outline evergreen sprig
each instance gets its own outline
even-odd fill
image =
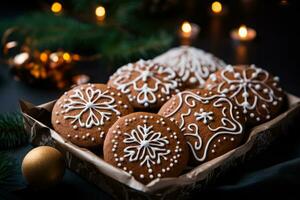
[[[2,152],[0,152],[0,187],[2,186],[8,182],[10,178],[13,174],[15,170],[14,163],[12,159],[6,153]]]
[[[3,150],[13,148],[19,146],[28,142],[28,137],[24,129],[23,124],[22,117],[20,113],[7,113],[5,114],[1,114],[0,117],[0,150]]]
[[[16,28],[18,34],[15,34],[17,39],[21,40],[26,36],[27,46],[33,50],[50,50],[55,51],[59,49],[76,53],[93,54],[99,54],[103,58],[111,61],[136,59],[142,57],[150,57],[165,50],[170,46],[173,39],[172,31],[167,30],[162,24],[162,20],[144,16],[141,10],[141,3],[144,1],[136,0],[128,0],[110,1],[107,9],[108,15],[104,24],[97,24],[95,17],[90,15],[94,12],[95,4],[95,0],[84,1],[82,0],[69,0],[68,3],[72,6],[62,14],[58,16],[48,12],[36,12],[23,15],[14,19],[4,20],[0,23],[0,34],[3,34],[7,29],[12,27]]]
[[[17,199],[13,193],[12,195],[12,191],[16,191],[16,190],[24,187],[25,186],[23,181],[22,180],[20,170],[19,172],[20,167],[16,160],[13,157],[9,156],[7,152],[1,152],[0,150],[0,199]]]

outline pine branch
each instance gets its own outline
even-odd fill
[[[96,0],[64,0],[64,3],[69,6],[72,11],[79,13],[81,12],[81,13],[86,11],[97,6],[98,4],[99,6],[99,2],[103,3],[103,0],[102,1]]]
[[[1,187],[6,183],[7,183],[9,179],[13,174],[15,170],[14,163],[12,159],[5,153],[4,152],[0,152],[0,187]]]
[[[18,34],[16,36],[19,41],[26,36],[31,40],[26,44],[32,49],[44,50],[46,49],[54,51],[61,49],[76,53],[101,54],[104,59],[126,59],[130,59],[143,56],[148,52],[152,52],[169,47],[173,39],[173,35],[160,28],[161,23],[155,23],[150,20],[141,18],[133,14],[134,8],[137,9],[137,4],[131,3],[124,7],[112,12],[112,16],[108,19],[104,25],[98,25],[94,22],[90,23],[81,21],[69,16],[56,16],[51,13],[35,13],[29,14],[19,17],[14,20],[5,20],[0,23],[0,34],[9,28],[14,27],[18,28]]]
[[[8,149],[22,145],[28,142],[28,137],[26,133],[25,132],[23,125],[22,117],[20,113],[9,113],[5,114],[1,114],[0,117],[0,150],[3,150]]]
[[[14,197],[15,196],[11,194],[11,191],[15,191],[17,189],[24,187],[24,183],[22,182],[20,178],[21,174],[19,170],[20,168],[19,164],[16,161],[16,160],[9,156],[8,155],[8,154],[4,152],[0,152],[0,199],[5,198],[10,199]]]
[[[105,56],[109,59],[111,60],[115,59],[120,60],[125,60],[129,58],[130,58],[134,60],[141,58],[150,58],[154,56],[155,54],[160,53],[166,50],[171,42],[172,42],[172,39],[164,32],[162,32],[157,35],[153,35],[148,37],[147,39],[143,38],[139,38],[131,40],[129,45],[128,46],[128,42],[119,42],[118,44],[114,45],[107,46],[103,46],[103,50],[104,49],[108,50],[105,52],[104,50],[103,55]],[[119,52],[120,50],[122,53],[121,55]],[[137,56],[132,56],[135,55]]]

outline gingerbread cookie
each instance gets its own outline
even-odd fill
[[[241,111],[230,99],[221,94],[216,94],[203,89],[185,90],[174,96],[160,109],[159,114],[168,118],[172,121],[176,122],[185,138],[190,149],[191,155],[190,157],[191,163],[201,163],[217,157],[235,148],[241,144],[245,134],[243,133],[245,120]]]
[[[179,175],[186,166],[188,159],[188,148],[184,138],[176,124],[165,118],[156,114],[143,112],[136,112],[121,118],[110,128],[104,143],[104,157],[105,161],[127,172],[133,176],[139,181],[145,184],[157,178],[170,177],[175,177]]]
[[[71,141],[73,143],[79,146],[88,148],[103,144],[106,134],[108,130],[116,120],[122,116],[133,112],[133,109],[129,103],[128,99],[120,92],[103,84],[84,84],[76,87],[67,92],[56,102],[52,111],[52,124],[55,130],[64,137]]]
[[[166,65],[174,69],[183,81],[186,88],[198,88],[198,87],[202,88],[204,85],[206,80],[212,72],[215,72],[216,70],[225,66],[225,63],[221,60],[213,55],[202,50],[187,46],[183,46],[174,48],[159,56],[154,59],[155,62],[161,63]]]
[[[145,61],[141,60],[135,63],[130,63],[118,69],[116,73],[111,76],[108,85],[117,89],[128,96],[129,100],[133,106],[135,108],[143,110],[156,109],[160,108],[162,104],[166,102],[174,94],[178,92],[181,88],[182,84],[181,79],[177,75],[175,71],[170,68],[163,65],[157,64],[150,60]]]
[[[242,108],[243,112],[247,117],[247,122],[251,125],[257,125],[271,119],[277,115],[281,110],[284,100],[285,94],[280,86],[278,77],[274,77],[265,70],[255,67],[255,65],[245,66],[231,66],[229,65],[225,68],[220,70],[214,74],[211,75],[206,84],[206,88],[223,94],[233,99],[238,106]]]

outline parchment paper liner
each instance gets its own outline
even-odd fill
[[[35,145],[49,145],[58,148],[64,155],[66,159],[68,167],[113,196],[118,198],[127,199],[154,198],[167,199],[171,198],[175,199],[179,199],[187,195],[192,190],[196,188],[201,189],[205,187],[208,183],[218,177],[218,174],[223,173],[227,168],[240,162],[247,156],[253,156],[265,148],[278,136],[288,132],[289,124],[299,119],[300,113],[300,98],[287,93],[288,105],[288,110],[284,112],[272,120],[253,128],[250,133],[247,141],[239,147],[219,157],[198,166],[192,169],[178,177],[174,178],[168,178],[156,179],[146,185],[137,181],[129,174],[122,170],[110,165],[92,152],[86,149],[74,145],[63,138],[57,133],[49,127],[51,122],[51,111],[55,101],[50,102],[36,107],[29,103],[24,101],[20,102],[21,108],[24,118],[24,124],[26,131],[30,136],[31,143]]]

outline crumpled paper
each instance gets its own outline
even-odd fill
[[[146,185],[137,181],[128,173],[105,162],[100,155],[96,155],[97,152],[93,152],[84,148],[79,147],[66,140],[53,130],[51,124],[51,111],[54,105],[55,101],[49,102],[39,106],[35,106],[30,103],[23,101],[20,102],[21,109],[23,114],[25,130],[30,136],[30,140],[33,145],[47,145],[52,146],[60,150],[64,155],[69,168],[90,182],[95,184],[104,191],[116,198],[129,199],[181,199],[188,196],[191,190],[202,190],[207,185],[232,166],[242,163],[245,158],[252,157],[267,147],[275,139],[279,136],[288,133],[289,124],[296,122],[300,115],[300,98],[287,94],[288,105],[286,111],[275,118],[267,122],[255,127],[250,131],[248,140],[244,144],[233,150],[221,156],[200,165],[194,168],[187,169],[180,177],[156,179]]]

